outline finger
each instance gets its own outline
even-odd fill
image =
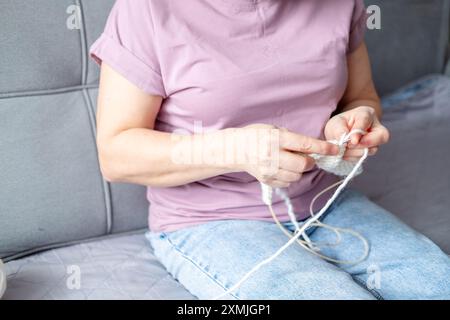
[[[390,136],[389,132],[387,128],[380,124],[376,124],[371,130],[369,133],[362,137],[359,143],[362,147],[369,147],[378,146],[384,144],[388,142],[390,138]]]
[[[361,157],[364,153],[365,148],[357,148],[353,149],[347,149],[345,153],[344,152],[344,157]],[[370,148],[369,149],[369,155],[375,154],[377,152],[378,148],[379,147],[372,147]]]
[[[324,155],[337,155],[339,152],[339,148],[335,145],[331,143],[310,137],[288,131],[280,131],[280,147],[292,151],[299,152],[307,154],[312,154],[314,153]]]
[[[346,150],[348,151],[344,154],[343,159],[347,161],[351,161],[355,162],[359,160],[364,154],[364,149],[352,149],[350,150]],[[373,148],[369,148],[369,150],[368,155],[371,156],[375,155],[378,151],[378,147],[371,147]]]
[[[334,116],[327,124],[325,128],[325,135],[329,141],[331,139],[338,140],[341,138],[341,137],[349,132],[348,124],[348,120],[344,117],[342,115],[338,114],[339,115]]]
[[[355,115],[354,123],[352,127],[352,130],[357,130],[368,131],[368,129],[372,126],[374,117],[375,116],[368,112],[360,112]],[[356,133],[351,136],[351,140],[350,141],[353,146],[358,145],[360,140],[361,140],[362,135],[358,133]]]
[[[316,162],[312,158],[305,155],[297,154],[292,152],[286,151],[282,151],[280,154],[279,163],[279,167],[286,170],[298,173],[306,172],[314,168]]]

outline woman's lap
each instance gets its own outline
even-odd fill
[[[367,259],[355,265],[340,265],[340,268],[346,271],[359,281],[364,283],[385,299],[450,299],[450,258],[428,238],[409,227],[392,214],[369,200],[363,194],[350,190],[343,197],[333,211],[324,218],[323,222],[336,227],[350,228],[358,232],[368,240],[370,249]],[[356,260],[363,250],[360,241],[345,235],[341,244],[335,249],[323,249],[324,254],[342,260]],[[311,235],[312,241],[330,241],[334,238],[330,231],[320,228]]]
[[[287,241],[287,237],[278,228],[275,224],[257,221],[229,220],[230,221],[212,222],[196,227],[167,234],[151,235],[151,241],[156,255],[171,274],[183,284],[191,293],[202,299],[209,299],[221,294],[235,283],[256,264],[271,255]],[[226,298],[235,299],[319,299],[345,298],[349,297],[365,299],[372,298],[367,292],[355,283],[347,273],[309,253],[297,245],[293,245],[274,261],[262,268],[244,283],[233,295]]]
[[[354,229],[367,238],[371,247],[368,258],[359,264],[351,266],[343,265],[335,266],[308,252],[296,244],[292,245],[281,255],[269,264],[264,266],[251,277],[228,298],[235,299],[371,299],[383,297],[388,299],[427,298],[450,298],[450,265],[448,257],[428,239],[409,228],[393,216],[358,193],[348,189],[338,198],[338,202],[324,216],[323,222],[335,226]],[[242,220],[223,220],[209,223],[169,233],[147,233],[157,256],[171,274],[177,279],[192,293],[202,299],[209,299],[221,294],[235,283],[255,265],[270,256],[289,240],[274,223]],[[342,260],[353,260],[363,253],[360,240],[344,236],[341,244],[333,249],[324,249],[325,254]],[[315,242],[331,242],[335,240],[335,234],[318,227],[309,236]]]

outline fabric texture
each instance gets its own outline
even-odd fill
[[[75,86],[79,84],[83,72],[79,64],[83,59],[82,50],[80,50],[80,31],[67,28],[67,21],[71,16],[65,12],[75,7],[73,0],[45,0],[38,3],[32,3],[26,0],[1,0],[0,5],[0,19],[1,23],[0,40],[1,46],[0,65],[1,74],[0,79],[0,93],[18,92],[49,89]]]
[[[185,3],[173,1],[118,0],[109,17],[103,34],[91,48],[91,55],[98,62],[105,62],[145,92],[166,97],[156,119],[155,129],[164,132],[199,133],[195,130],[212,131],[232,127],[241,127],[256,123],[268,123],[316,138],[321,138],[324,125],[336,107],[345,89],[347,81],[346,55],[356,49],[363,40],[365,29],[365,8],[362,0],[286,1],[263,0],[258,2],[245,0],[227,1],[192,1],[185,11]],[[151,229],[155,231],[170,231],[212,220],[229,219],[250,219],[271,220],[260,199],[259,181],[247,173],[231,173],[176,187],[148,189],[148,199],[151,203],[149,219]],[[288,192],[295,210],[301,218],[307,215],[307,205],[315,193],[336,181],[335,177],[316,168],[303,175],[302,180],[291,185]],[[281,220],[289,219],[282,199],[276,199],[273,207],[279,211]],[[209,28],[213,20],[215,27]]]
[[[0,126],[1,130],[0,149],[9,151],[0,153],[0,178],[1,182],[0,195],[0,257],[8,257],[20,252],[54,243],[60,243],[100,236],[106,233],[108,221],[102,177],[99,172],[93,133],[90,123],[88,110],[85,106],[83,92],[77,91],[71,92],[0,99]]]
[[[294,243],[276,259],[263,267],[226,298],[235,299],[365,299],[450,299],[450,258],[427,238],[413,230],[387,211],[373,203],[360,193],[347,188],[321,219],[326,224],[342,228],[351,228],[365,236],[370,245],[369,257],[356,265],[335,265],[327,262]],[[232,220],[212,222],[173,232],[151,233],[147,235],[157,256],[171,274],[177,279],[194,295],[201,299],[210,299],[221,294],[237,282],[255,265],[270,256],[289,240],[273,222]],[[357,260],[363,252],[363,246],[359,239],[342,233],[342,242],[336,246],[324,247],[322,253],[339,260]],[[313,243],[332,244],[336,242],[336,235],[331,230],[316,228],[307,233]],[[292,223],[285,223],[292,233],[295,229]]]
[[[1,299],[6,289],[6,274],[4,265],[1,259],[0,260],[0,299]]]
[[[89,300],[108,299],[118,299],[135,300],[148,299],[152,300],[165,299],[191,299],[195,298],[168,274],[154,256],[143,234],[128,235],[51,250],[22,259],[7,263],[5,267],[8,283],[8,288],[3,298],[7,300],[18,299],[32,300],[75,299]],[[74,277],[79,275],[79,288],[77,281]]]
[[[345,161],[343,157],[347,149],[346,144],[342,144],[336,140],[331,140],[329,142],[339,146],[339,151],[338,155],[332,156],[326,156],[315,154],[310,155],[315,161],[317,167],[325,171],[333,174],[337,176],[344,177],[349,175],[355,166],[356,162],[346,160]],[[355,176],[359,175],[364,171],[362,166],[356,170]]]
[[[22,0],[0,0],[0,19],[2,26],[0,33],[1,50],[0,59],[0,161],[0,179],[2,183],[0,189],[0,258],[7,261],[54,247],[59,247],[114,233],[141,230],[147,226],[148,208],[145,188],[137,185],[107,183],[102,178],[98,162],[95,140],[95,114],[99,69],[95,62],[88,58],[88,48],[99,35],[113,4],[114,0],[90,1],[43,0],[38,3]]]
[[[406,84],[431,74],[441,73],[444,71],[445,61],[449,39],[449,30],[450,0],[427,0],[423,1],[399,0],[392,1],[386,0],[364,0],[368,7],[372,10],[370,15],[379,13],[378,18],[381,29],[375,29],[367,30],[366,42],[370,53],[373,75],[378,92],[382,96],[392,93]]]

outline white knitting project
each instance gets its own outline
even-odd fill
[[[279,188],[275,188],[275,193],[283,199],[286,205],[289,217],[295,228],[295,232],[291,234],[286,230],[278,220],[272,208],[273,189],[269,185],[261,184],[262,194],[262,200],[269,208],[275,221],[285,234],[289,236],[290,240],[275,253],[255,266],[246,274],[233,286],[220,295],[214,298],[214,300],[223,298],[240,287],[246,280],[263,266],[271,262],[276,258],[293,243],[297,242],[307,250],[331,262],[340,263],[355,264],[365,259],[369,252],[369,246],[367,240],[358,233],[350,229],[346,229],[329,226],[319,221],[319,219],[331,205],[350,181],[354,177],[363,172],[362,165],[368,156],[368,148],[364,148],[364,154],[356,163],[344,160],[343,156],[346,150],[348,142],[353,134],[366,134],[366,132],[359,130],[354,130],[343,135],[339,141],[336,140],[328,141],[339,146],[340,150],[339,154],[335,156],[325,156],[317,154],[309,155],[315,160],[318,167],[326,171],[346,178],[318,193],[311,202],[310,207],[310,211],[311,217],[300,226],[297,220],[290,198],[284,190]],[[364,253],[362,257],[355,261],[342,261],[333,259],[325,256],[319,253],[320,248],[313,243],[306,234],[306,230],[313,226],[323,227],[330,229],[336,233],[337,237],[337,241],[334,245],[339,244],[341,237],[340,233],[345,232],[361,239],[364,246]],[[339,185],[333,195],[316,215],[313,208],[314,203],[323,193]]]
[[[355,166],[356,162],[347,161],[342,158],[346,150],[346,144],[348,141],[348,135],[343,135],[340,141],[334,140],[329,141],[329,142],[339,146],[340,151],[338,155],[334,156],[326,156],[315,154],[310,155],[315,161],[317,166],[322,169],[326,171],[334,174],[338,176],[347,176],[352,170]],[[357,175],[361,174],[363,170],[362,167],[358,167],[356,174]]]

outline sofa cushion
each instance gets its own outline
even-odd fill
[[[75,86],[81,84],[82,71],[80,67],[82,55],[79,30],[71,30],[65,25],[69,16],[66,12],[67,8],[75,3],[71,0],[45,0],[45,5],[40,1],[16,0],[1,0],[0,5],[0,41],[1,45],[0,66],[1,73],[0,80],[0,93],[26,91]]]
[[[6,269],[8,284],[4,299],[149,299],[193,299],[194,297],[167,273],[154,256],[150,245],[143,234],[128,235],[86,243],[48,251],[25,258],[7,263]]]
[[[381,11],[381,29],[368,30],[366,38],[370,54],[375,83],[380,94],[385,95],[391,93],[400,87],[421,77],[434,73],[442,73],[445,66],[445,56],[449,38],[449,28],[450,0],[444,0],[394,0],[365,0],[366,6],[377,5]]]
[[[10,256],[33,248],[75,240],[95,237],[105,234],[107,230],[107,215],[104,185],[99,171],[94,142],[94,134],[89,117],[89,112],[85,106],[83,92],[76,91],[35,96],[34,95],[0,99],[0,126],[1,130],[0,149],[0,179],[1,183],[0,200],[0,257]]]
[[[105,20],[115,0],[87,1],[43,0],[38,3],[22,0],[0,0],[0,41],[1,45],[0,64],[0,157],[0,182],[0,257],[8,260],[45,249],[68,244],[112,233],[141,229],[147,226],[148,203],[145,196],[145,187],[126,184],[111,184],[103,180],[99,169],[95,139],[95,113],[99,68],[88,57],[88,49],[104,28]]]
[[[98,67],[88,58],[87,49],[96,39],[100,35],[114,0],[88,1],[56,0],[33,1],[25,0],[1,0],[0,5],[0,19],[1,23],[0,36],[1,49],[0,64],[0,69],[5,76],[0,76],[0,93],[5,93],[42,90],[73,87],[86,84],[98,84]]]
[[[425,78],[415,82],[384,99],[385,114],[383,122],[391,132],[391,142],[381,148],[377,156],[369,159],[365,166],[365,172],[354,181],[354,186],[366,193],[370,198],[399,217],[407,223],[433,240],[445,251],[450,254],[450,171],[448,167],[450,159],[450,78],[440,75]]]
[[[147,223],[148,205],[145,195],[145,188],[137,185],[105,183],[100,173],[95,142],[94,102],[96,98],[97,89],[79,89],[41,92],[39,95],[23,93],[8,97],[0,98],[0,125],[2,137],[0,141],[0,178],[2,182],[0,190],[0,257],[8,260],[54,246],[58,246],[108,234],[146,228]]]

